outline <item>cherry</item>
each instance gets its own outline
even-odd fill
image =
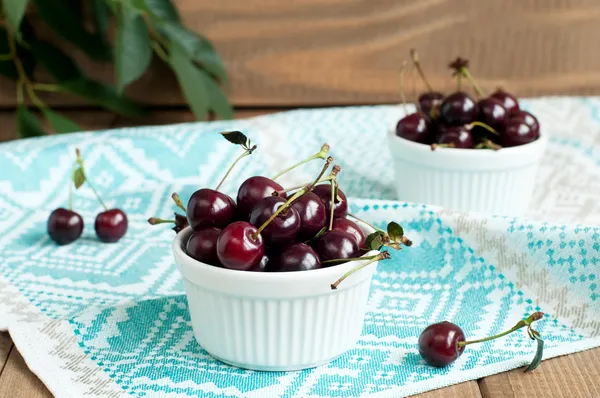
[[[482,100],[478,102],[478,108],[479,112],[478,115],[477,120],[486,124],[493,128],[497,129],[504,124],[507,118],[507,112],[499,99],[491,97]]]
[[[313,192],[315,194],[320,198],[324,205],[326,210],[326,214],[329,220],[331,212],[331,184],[322,184],[314,187]],[[334,218],[345,218],[348,212],[348,205],[346,197],[342,190],[338,188],[337,192],[341,202],[337,197],[333,199],[335,204],[334,211]]]
[[[314,244],[314,249],[322,261],[353,258],[356,257],[359,252],[359,248],[356,241],[356,238],[352,235],[350,233],[338,230],[332,230],[327,232],[316,240]],[[331,264],[325,265],[330,266]]]
[[[319,257],[311,247],[303,243],[296,242],[288,245],[281,250],[269,263],[266,268],[266,271],[273,272],[303,271],[321,268],[321,262]]]
[[[188,202],[186,211],[189,225],[195,230],[208,226],[214,226],[219,228],[223,228],[229,224],[233,218],[235,211],[235,204],[232,198],[225,194],[215,190],[207,188],[202,188],[193,193]]]
[[[217,254],[217,249],[216,251],[218,237],[220,236],[222,230],[215,227],[205,227],[199,229],[192,233],[187,242],[186,247],[186,253],[194,259],[204,263],[216,266],[221,266]]]
[[[337,230],[349,233],[351,235],[355,238],[358,248],[364,247],[365,243],[366,237],[364,233],[360,227],[354,222],[345,218],[335,218],[333,221],[332,230]]]
[[[469,130],[464,126],[451,126],[444,129],[440,133],[437,138],[437,143],[447,146],[455,148],[460,148],[469,149],[474,148],[474,140],[473,136]]]
[[[500,138],[500,144],[504,147],[511,147],[526,144],[535,141],[540,135],[536,133],[522,120],[516,119],[509,119],[506,124]]]
[[[522,110],[518,110],[510,114],[509,117],[510,120],[518,120],[524,123],[529,126],[533,134],[539,135],[539,123],[536,117],[530,113]]]
[[[520,110],[518,102],[515,96],[501,89],[499,89],[489,96],[495,98],[500,101],[500,102],[509,114]]]
[[[433,134],[427,122],[427,118],[421,113],[412,113],[399,120],[396,126],[396,135],[410,141],[426,144],[430,144],[433,140]]]
[[[238,221],[230,224],[223,229],[217,241],[217,255],[220,262],[225,268],[240,270],[247,270],[258,264],[261,260],[264,254],[264,245],[262,237],[258,232],[255,226],[247,222],[242,221]]]
[[[418,341],[419,352],[423,359],[432,366],[443,367],[453,362],[463,353],[465,346],[457,343],[466,341],[464,333],[460,327],[450,322],[444,321],[442,322],[433,324],[427,327],[420,335]]]
[[[64,245],[72,243],[80,237],[84,227],[84,223],[82,217],[77,213],[71,210],[68,210],[64,208],[59,208],[52,211],[47,222],[47,230],[50,237],[54,242],[60,245]]]
[[[269,263],[270,259],[272,256],[271,254],[265,253],[261,259],[259,263],[248,269],[248,271],[257,272],[262,272],[266,271],[266,268]]]
[[[289,207],[280,212],[263,230],[261,234],[266,245],[271,246],[292,242],[295,238],[301,226],[301,220],[299,214],[293,207]],[[250,216],[250,223],[256,226],[259,226],[266,222],[287,200],[279,196],[270,196],[260,200],[253,209]]]
[[[307,240],[312,238],[326,225],[327,219],[327,208],[319,196],[312,192],[308,192],[293,202],[291,207],[298,212],[300,219],[300,228],[298,234],[299,240]]]
[[[429,91],[420,95],[418,99],[419,107],[422,113],[426,116],[429,121],[432,117],[432,111],[436,114],[445,96],[441,92]]]
[[[110,209],[97,214],[95,221],[95,228],[96,234],[101,241],[108,243],[114,243],[121,239],[126,233],[128,226],[128,220],[126,215],[121,209]]]
[[[478,110],[477,109],[477,105],[473,99],[467,94],[459,91],[449,95],[445,98],[440,106],[440,120],[447,125],[462,125],[470,123],[476,119]]]
[[[255,176],[249,178],[240,185],[237,195],[238,217],[243,220],[248,220],[251,212],[258,202],[267,197],[272,196],[274,191],[279,191],[281,197],[285,198],[288,196],[283,192],[283,187],[276,182],[268,178],[261,176]]]

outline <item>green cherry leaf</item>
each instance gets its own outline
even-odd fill
[[[390,222],[387,227],[387,232],[392,241],[396,241],[397,242],[401,240],[404,234],[403,228],[397,223],[395,222]]]
[[[20,33],[19,28],[27,7],[28,0],[12,0],[3,2],[4,4],[4,13],[9,26],[14,34],[18,37],[20,37]]]
[[[383,245],[384,245],[383,240],[383,236],[382,232],[378,231],[376,231],[366,237],[365,245],[368,249],[373,250],[380,250]]]
[[[532,329],[532,334],[535,339],[536,339],[537,343],[537,348],[536,353],[532,361],[525,371],[527,372],[532,371],[538,367],[541,362],[543,354],[544,341],[542,339],[540,335],[537,331],[533,330]]]
[[[246,135],[239,131],[229,131],[227,132],[222,132],[221,135],[230,142],[237,145],[241,145],[244,149],[246,149],[250,148],[251,144],[250,140]]]
[[[81,127],[78,124],[66,117],[47,108],[42,110],[45,117],[49,123],[56,133],[60,134],[65,133],[69,133],[82,131]]]
[[[73,172],[73,182],[74,184],[76,189],[78,189],[83,185],[86,180],[86,177],[84,171],[82,167],[77,167]]]
[[[25,138],[36,137],[45,135],[45,132],[42,126],[40,121],[35,114],[22,105],[17,108],[16,116],[17,122],[17,131],[21,138]]]

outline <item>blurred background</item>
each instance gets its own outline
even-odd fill
[[[293,108],[394,103],[400,102],[398,72],[403,60],[409,60],[409,48],[417,49],[425,72],[434,89],[447,93],[457,85],[447,64],[458,55],[470,61],[470,71],[487,92],[500,86],[522,97],[554,95],[594,95],[600,93],[600,52],[595,48],[600,34],[600,3],[596,0],[310,0],[297,1],[263,0],[159,0],[133,1],[128,5],[112,0],[69,0],[53,2],[38,0],[3,0],[2,59],[0,63],[0,140],[76,130],[95,130],[125,126],[163,124],[215,118],[243,117]],[[69,65],[54,62],[61,57],[31,42],[49,43],[73,60],[86,80],[105,84],[100,91],[73,85]],[[425,88],[417,74],[407,70],[404,87],[409,101]],[[128,98],[143,106],[148,113],[120,109],[120,86]],[[25,66],[25,81],[11,58],[11,47]],[[173,54],[175,44],[183,48],[184,63]]]

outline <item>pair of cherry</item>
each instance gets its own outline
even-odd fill
[[[84,169],[84,165],[80,151],[76,149],[77,158],[74,169],[72,179],[69,183],[69,210],[62,207],[52,211],[47,221],[47,233],[54,242],[60,245],[64,245],[69,244],[77,240],[82,234],[84,227],[84,221],[80,214],[72,210],[72,190],[73,186],[78,190],[83,184],[87,183],[99,202],[104,207],[104,211],[100,213],[96,216],[94,226],[96,234],[100,241],[108,243],[116,242],[124,236],[128,227],[128,220],[126,214],[120,209],[109,209],[89,181]]]
[[[467,149],[496,149],[523,145],[539,139],[539,123],[535,116],[528,112],[520,109],[517,97],[501,89],[486,97],[468,70],[468,61],[458,58],[449,65],[458,80],[459,90],[447,96],[432,89],[421,68],[417,53],[411,49],[412,61],[428,90],[419,96],[417,104],[418,112],[407,115],[397,122],[396,135],[408,140],[437,147],[449,147]],[[468,78],[477,96],[477,101],[460,89],[462,77]]]

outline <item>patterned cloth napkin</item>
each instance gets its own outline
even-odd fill
[[[524,105],[538,116],[543,132],[551,136],[528,219],[457,213],[431,206],[396,202],[390,155],[384,141],[385,130],[403,113],[399,107],[388,106],[300,110],[243,120],[127,129],[24,140],[0,144],[0,329],[8,330],[29,366],[57,397],[120,397],[130,395],[149,397],[257,397],[404,396],[524,366],[534,357],[535,345],[523,330],[491,342],[470,346],[454,364],[444,369],[428,367],[417,353],[417,336],[430,323],[447,320],[460,324],[469,339],[483,337],[509,328],[528,314],[539,309],[547,315],[535,325],[546,342],[545,358],[600,346],[600,234],[600,178],[600,100],[592,98],[547,98],[524,101]],[[243,130],[260,148],[232,173],[223,190],[233,194],[241,181],[252,174],[272,175],[293,161],[315,152],[326,141],[343,170],[339,179],[355,215],[382,226],[393,219],[400,222],[415,245],[379,265],[374,279],[362,337],[347,354],[325,366],[298,372],[258,372],[236,369],[212,359],[194,340],[181,278],[175,267],[170,248],[174,233],[166,226],[148,226],[148,216],[170,217],[175,209],[169,195],[177,190],[185,201],[199,186],[214,186],[239,150],[215,133],[234,129]],[[127,234],[118,244],[99,244],[91,226],[100,206],[86,187],[76,192],[74,206],[87,222],[82,238],[70,246],[56,247],[46,235],[46,221],[51,209],[66,205],[76,146],[82,150],[89,175],[110,206],[118,206],[127,212],[131,223]],[[285,185],[307,182],[322,166],[310,164],[286,178]]]

